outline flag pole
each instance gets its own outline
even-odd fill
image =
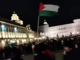
[[[37,27],[37,39],[39,35],[38,36],[39,32],[39,17],[38,15]]]
[[[37,27],[37,39],[39,36],[39,26],[40,18],[39,20],[40,16],[38,15]],[[43,3],[40,3],[39,6],[40,6],[39,9],[39,14],[44,8]]]

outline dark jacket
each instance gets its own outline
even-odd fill
[[[64,56],[64,60],[80,60],[80,53],[78,48],[76,48],[72,50],[65,55]]]

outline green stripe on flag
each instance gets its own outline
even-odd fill
[[[50,16],[48,17],[53,16],[58,12],[53,11],[45,10],[44,10],[40,12],[39,15],[40,16]]]

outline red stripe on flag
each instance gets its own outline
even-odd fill
[[[39,4],[39,13],[45,8],[42,2]]]

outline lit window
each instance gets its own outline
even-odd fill
[[[2,31],[6,31],[6,29],[5,25],[1,25],[1,29]]]
[[[14,32],[18,32],[16,26],[14,29]]]

